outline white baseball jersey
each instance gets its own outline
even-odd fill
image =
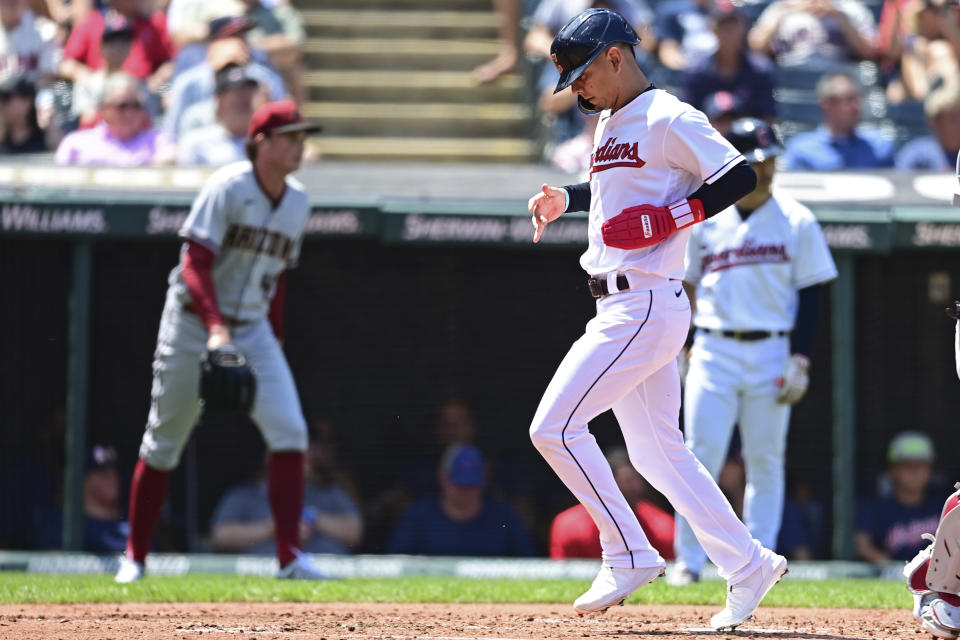
[[[726,330],[765,330],[776,331],[792,329],[797,314],[798,290],[836,278],[837,270],[819,224],[809,209],[785,194],[775,194],[743,221],[735,205],[694,227],[687,249],[685,281],[699,285],[694,323],[696,327]]]
[[[260,319],[267,314],[276,279],[284,270],[295,265],[299,255],[303,229],[309,217],[309,198],[302,184],[290,176],[286,177],[286,190],[276,208],[258,184],[249,160],[225,166],[209,178],[193,206],[180,232],[181,236],[205,246],[217,254],[212,271],[219,309],[222,314],[245,322]],[[169,282],[172,290],[182,304],[189,301],[189,292],[181,273],[182,261],[171,273]]]
[[[665,279],[682,279],[684,252],[690,232],[689,228],[681,230],[653,247],[633,250],[616,249],[603,244],[601,228],[603,223],[630,207],[643,204],[662,206],[689,196],[705,182],[711,184],[745,158],[710,125],[704,114],[664,91],[655,89],[646,91],[615,113],[602,112],[597,127],[590,171],[591,199],[588,236],[589,246],[579,262],[589,274],[595,276],[615,271],[632,270]]]
[[[21,73],[27,74],[35,82],[40,74],[50,74],[55,72],[60,60],[60,50],[55,41],[57,26],[43,17],[36,17],[31,11],[25,11],[18,26],[9,31],[0,27],[0,76]]]

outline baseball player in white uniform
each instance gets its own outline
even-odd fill
[[[602,611],[621,602],[634,591],[663,574],[665,562],[647,540],[587,425],[592,418],[611,408],[619,421],[631,461],[640,473],[688,519],[729,586],[726,607],[710,620],[715,629],[733,629],[749,618],[766,593],[787,571],[786,559],[765,548],[747,532],[712,478],[685,445],[679,428],[680,382],[675,359],[685,340],[691,309],[682,285],[684,252],[692,225],[723,210],[754,188],[756,176],[741,154],[711,127],[703,114],[652,85],[637,65],[633,48],[640,40],[623,18],[610,10],[591,9],[577,16],[560,31],[552,43],[551,55],[561,74],[557,90],[571,86],[583,111],[599,113],[589,182],[557,188],[546,185],[529,202],[537,243],[548,224],[567,211],[589,210],[588,248],[581,258],[591,292],[597,300],[597,313],[562,361],[545,392],[530,428],[531,440],[560,478],[591,514],[598,527],[603,551],[602,566],[590,589],[576,600],[573,607],[582,613]]]
[[[726,138],[749,160],[759,177],[756,189],[736,204],[694,228],[687,249],[685,280],[691,292],[695,287],[693,323],[696,331],[684,388],[684,425],[687,444],[715,479],[726,456],[735,423],[739,425],[746,474],[743,520],[752,535],[766,547],[775,548],[783,510],[785,478],[785,449],[791,407],[807,390],[810,353],[817,326],[820,286],[838,275],[822,231],[812,212],[786,194],[770,192],[777,156],[783,151],[771,127],[761,120],[745,118],[733,122]],[[667,580],[676,585],[697,581],[706,558],[689,521],[678,517],[675,538],[677,562]]]
[[[324,576],[299,549],[299,529],[304,487],[304,453],[307,447],[307,430],[293,378],[281,347],[285,271],[296,264],[310,207],[303,185],[289,175],[299,168],[307,133],[320,128],[304,121],[293,102],[281,101],[264,104],[253,114],[246,141],[249,160],[231,164],[211,175],[198,196],[179,234],[185,239],[179,264],[172,270],[155,353],[151,406],[132,482],[129,513],[131,531],[116,581],[125,584],[143,577],[144,563],[166,494],[170,473],[176,464],[202,409],[199,392],[200,362],[207,350],[232,343],[246,355],[257,381],[251,417],[258,426],[269,450],[268,487],[280,568],[278,578],[318,579]]]

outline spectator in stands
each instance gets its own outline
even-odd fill
[[[487,479],[486,462],[480,450],[470,445],[455,445],[447,450],[442,459],[438,475],[441,491],[439,496],[426,497],[415,503],[406,511],[393,531],[388,547],[388,553],[457,556],[515,556],[526,557],[534,555],[534,548],[530,537],[521,519],[511,506],[485,494]]]
[[[0,140],[0,154],[40,153],[48,150],[48,143],[46,134],[40,127],[37,120],[37,112],[35,103],[36,93],[34,83],[25,75],[14,74],[6,77],[0,84],[0,121],[3,127],[2,136]]]
[[[300,525],[301,550],[311,553],[347,554],[361,541],[363,530],[363,524],[358,507],[346,492],[331,479],[321,441],[312,438],[305,460],[305,479],[304,508]],[[271,555],[275,552],[274,525],[269,503],[267,485],[261,472],[255,482],[240,485],[228,491],[221,499],[214,512],[211,522],[211,544],[217,552]]]
[[[824,124],[813,131],[796,135],[786,142],[786,151],[783,157],[783,168],[789,170],[835,170],[870,168],[884,168],[893,166],[893,143],[878,132],[858,126],[860,122],[863,102],[862,88],[855,78],[847,72],[836,71],[823,74],[817,86],[819,105],[824,116]]]
[[[473,72],[474,78],[481,83],[492,82],[502,75],[514,71],[520,59],[520,28],[523,0],[493,0],[498,22],[498,35],[500,43],[500,50],[496,57],[476,67]]]
[[[657,41],[657,54],[661,63],[670,69],[680,71],[698,65],[714,52],[717,44],[716,37],[710,26],[710,12],[713,5],[713,0],[669,0],[658,6],[654,30]]]
[[[152,10],[152,0],[110,0],[110,8],[104,11],[93,10],[73,29],[64,49],[64,59],[60,65],[60,74],[75,83],[92,72],[105,67],[106,63],[101,52],[102,41],[109,13],[113,11],[124,17],[132,23],[134,35],[130,51],[122,67],[124,71],[146,82],[149,90],[154,93],[159,93],[162,87],[168,83],[173,73],[172,61],[174,50],[166,29],[165,15],[161,12]]]
[[[734,121],[745,116],[744,105],[736,95],[727,91],[719,91],[709,95],[704,99],[700,108],[707,117],[711,125],[722,135],[726,135]]]
[[[242,66],[230,64],[216,73],[215,121],[203,127],[186,131],[178,144],[177,162],[181,165],[204,165],[219,166],[246,159],[245,142],[250,121],[256,106],[255,99],[259,85]]]
[[[55,158],[56,164],[71,165],[136,166],[172,163],[175,159],[175,147],[173,141],[160,131],[151,126],[145,102],[145,94],[138,78],[124,72],[118,72],[107,78],[99,111],[101,122],[92,128],[75,131],[66,136],[58,147]]]
[[[771,63],[766,59],[749,51],[746,44],[747,20],[737,7],[728,0],[719,0],[710,12],[710,27],[716,38],[717,48],[711,55],[684,73],[684,101],[705,112],[708,105],[708,97],[712,96],[715,102],[712,107],[721,108],[728,95],[739,117],[748,116],[773,121],[776,113],[773,91],[773,71]]]
[[[642,528],[652,545],[665,560],[675,559],[673,544],[674,530],[674,518],[649,500],[649,487],[630,461],[625,447],[617,447],[606,454],[618,486],[629,504],[633,505]],[[584,506],[578,504],[556,515],[551,526],[549,556],[554,559],[571,558],[601,558],[602,548],[599,539],[599,530]]]
[[[288,2],[278,3],[274,6],[268,6],[259,0],[242,0],[247,15],[254,23],[256,27],[249,32],[247,39],[251,47],[266,54],[270,65],[282,74],[287,87],[294,100],[302,104],[306,99],[306,90],[303,80],[303,58],[301,50],[306,36],[302,14]]]
[[[37,16],[27,8],[27,0],[0,0],[0,79],[8,75],[24,75],[36,85],[48,83],[56,75],[61,53],[59,44],[55,40],[57,28],[55,24],[44,18]]]
[[[754,51],[773,57],[779,66],[805,65],[809,67],[824,68],[845,62],[873,59],[874,54],[875,20],[869,10],[858,0],[776,0],[763,11],[748,35],[749,44]]]
[[[957,156],[960,151],[960,87],[954,81],[930,93],[924,102],[924,110],[933,135],[926,136],[909,141],[900,149],[895,158],[895,165],[898,169],[911,170],[925,170],[950,171],[954,169]]]
[[[129,525],[124,518],[120,502],[121,494],[119,476],[116,466],[117,456],[113,446],[94,445],[88,452],[83,482],[83,522],[84,536],[83,547],[85,551],[96,553],[109,553],[122,552],[125,548]],[[63,511],[58,509],[46,514],[38,543],[39,549],[57,549],[61,547],[63,531]]]
[[[956,82],[960,74],[960,13],[955,2],[946,2],[942,0],[915,0],[906,19],[914,26],[912,32],[905,35],[902,42],[902,53],[900,59],[900,68],[907,97],[914,99],[923,100],[929,92],[941,84]]]
[[[104,67],[82,75],[75,81],[73,89],[73,101],[71,107],[72,114],[82,128],[94,125],[98,117],[98,107],[102,99],[106,78],[115,73],[121,71],[133,45],[134,31],[132,22],[118,12],[110,12],[104,16],[104,29],[102,34],[100,51],[104,61]]]
[[[178,139],[184,132],[182,127],[185,114],[191,106],[211,100],[215,97],[216,80],[215,73],[230,64],[244,66],[248,74],[268,91],[270,100],[284,99],[287,94],[282,78],[271,68],[253,59],[250,48],[244,36],[254,25],[247,17],[215,19],[209,23],[210,40],[205,55],[206,64],[200,64],[190,67],[175,77],[169,93],[169,99],[162,128],[172,139]]]
[[[933,444],[929,437],[921,432],[907,431],[899,434],[892,440],[888,448],[888,472],[892,485],[892,495],[862,501],[858,506],[854,537],[855,546],[859,557],[863,560],[874,563],[909,560],[929,543],[921,538],[922,533],[934,533],[938,525],[943,497],[929,491],[934,455]]]

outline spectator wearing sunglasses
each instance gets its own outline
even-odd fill
[[[47,151],[47,142],[45,134],[38,124],[35,102],[36,90],[34,83],[24,74],[13,74],[5,78],[0,84],[0,120],[3,124],[2,137],[0,144],[0,154],[38,153]]]
[[[169,164],[175,159],[175,146],[167,136],[153,127],[145,107],[145,97],[139,79],[124,72],[117,72],[107,78],[99,109],[100,123],[91,128],[73,132],[63,139],[56,153],[55,162],[62,165],[141,166],[155,164]]]

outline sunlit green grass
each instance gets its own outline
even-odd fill
[[[349,579],[315,582],[278,580],[271,578],[220,575],[154,576],[130,585],[116,585],[110,575],[52,575],[3,572],[0,576],[0,603],[175,602],[343,602],[570,603],[589,586],[589,581],[567,580],[474,579],[442,577],[416,577],[381,579]],[[903,583],[878,580],[792,580],[788,577],[771,591],[763,603],[770,606],[858,608],[908,608],[912,601]],[[666,604],[699,604],[722,605],[725,595],[724,582],[712,579],[686,587],[672,587],[659,580],[631,596],[627,603]]]

